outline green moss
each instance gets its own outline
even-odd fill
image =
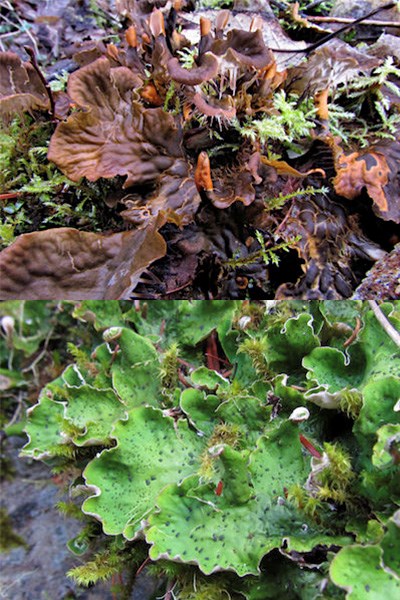
[[[11,519],[4,508],[0,508],[0,552],[3,553],[9,552],[15,548],[22,546],[26,548],[28,547],[27,543],[13,530]]]
[[[101,180],[95,183],[87,182],[73,183],[57,169],[55,165],[47,160],[48,144],[54,128],[53,124],[40,117],[32,117],[26,115],[22,118],[17,117],[9,124],[0,122],[0,188],[3,194],[8,194],[1,212],[0,231],[0,241],[4,247],[13,242],[17,235],[50,227],[74,226],[81,229],[88,228],[92,231],[103,231],[117,225],[121,228],[115,213],[104,204],[104,200],[115,187],[119,180]]]

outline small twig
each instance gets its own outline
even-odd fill
[[[205,352],[205,356],[216,360],[220,362],[222,362],[229,366],[231,366],[231,364],[229,360],[224,359],[217,355],[212,355],[211,353],[207,352]]]
[[[355,341],[360,330],[361,326],[361,321],[359,317],[357,317],[356,320],[356,324],[354,329],[349,338],[345,340],[344,344],[343,342],[343,347],[346,348]]]
[[[148,563],[152,561],[151,560],[149,556],[148,556],[139,567],[136,572],[135,577],[137,577],[143,570]]]
[[[34,47],[37,54],[39,53],[36,41],[34,37],[26,26],[26,21],[21,20],[10,2],[1,2],[0,7],[4,8],[7,10],[12,11],[21,29],[27,34],[31,41]],[[10,18],[9,20],[6,15],[2,15],[2,19],[12,27],[18,27]],[[22,31],[19,28],[17,32],[18,34]]]
[[[368,302],[376,318],[381,325],[385,331],[390,337],[395,344],[400,348],[400,334],[389,321],[380,308],[376,301],[368,300]]]
[[[317,16],[307,16],[307,20],[311,22],[322,23],[335,23],[352,24],[355,20],[348,18],[331,17]],[[386,21],[372,20],[368,19],[359,23],[359,25],[371,26],[384,27],[400,27],[400,21]]]
[[[0,34],[0,39],[5,39],[5,38],[14,36],[18,34],[19,32],[17,28],[15,29],[17,30]]]
[[[165,294],[165,295],[169,295],[176,292],[180,291],[183,289],[184,289],[193,283],[193,281],[191,280],[187,282],[186,283],[171,290],[166,291]]]
[[[178,363],[190,369],[194,369],[197,368],[193,364],[186,361],[178,357],[177,359]]]
[[[177,584],[177,580],[173,581],[171,581],[168,583],[166,593],[164,597],[164,600],[171,600],[176,598],[173,591]]]
[[[348,23],[339,28],[337,31],[330,33],[318,41],[310,45],[303,49],[295,49],[273,48],[269,49],[274,52],[291,53],[302,53],[307,54],[315,50],[327,42],[356,25],[368,19],[383,10],[387,10],[392,8],[396,6],[396,2],[392,2],[377,8],[363,16]]]
[[[24,192],[9,192],[11,193],[6,193],[0,194],[0,201],[12,199],[19,197],[24,194],[22,193]]]
[[[52,91],[40,69],[38,64],[34,50],[28,46],[24,46],[25,51],[27,52],[30,58],[31,63],[37,73],[45,88],[49,99],[50,105],[50,113],[53,120],[55,117],[55,104],[54,97]]]
[[[13,425],[16,421],[19,416],[20,413],[22,408],[22,394],[21,391],[18,395],[17,401],[17,405],[12,417],[6,426],[7,428]]]
[[[43,348],[41,352],[37,356],[28,366],[21,370],[22,374],[23,373],[29,372],[31,369],[34,377],[35,384],[38,384],[38,375],[36,370],[36,366],[42,359],[46,355],[49,343],[54,330],[53,327],[48,333],[45,339]]]
[[[178,370],[178,378],[180,382],[184,385],[184,387],[188,388],[192,388],[193,386],[186,380],[184,376],[180,370]]]

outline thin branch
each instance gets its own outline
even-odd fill
[[[400,348],[400,334],[389,321],[380,308],[376,301],[370,300],[368,302],[376,318],[381,325],[385,331],[391,338],[396,345]]]
[[[358,317],[356,317],[356,324],[354,329],[349,338],[343,343],[343,347],[347,348],[350,345],[355,341],[361,328],[361,319]]]
[[[295,53],[302,53],[307,54],[315,50],[322,45],[334,38],[343,33],[354,26],[371,17],[383,10],[387,10],[392,8],[396,6],[396,2],[392,2],[377,8],[363,16],[348,23],[339,28],[337,31],[330,33],[318,41],[310,45],[303,49],[294,49],[272,48],[269,49],[274,52]]]
[[[33,361],[26,367],[21,370],[22,374],[27,372],[32,371],[34,379],[35,384],[38,385],[38,374],[36,369],[36,365],[41,361],[46,354],[51,337],[53,333],[54,329],[52,328],[48,333],[44,341],[43,348]]]
[[[25,32],[31,41],[34,47],[36,54],[39,54],[39,52],[35,38],[26,26],[28,22],[21,20],[14,8],[10,2],[6,1],[7,2],[0,2],[0,7],[12,12],[18,22],[18,25],[15,23],[4,14],[2,16],[2,20],[9,24],[11,27],[16,27],[20,26],[22,28],[16,33],[21,33],[21,30]]]
[[[355,21],[350,18],[344,18],[324,16],[307,16],[307,20],[311,22],[322,23],[326,23],[351,24]],[[386,27],[400,27],[400,21],[384,21],[367,19],[359,23],[359,25],[371,26]]]

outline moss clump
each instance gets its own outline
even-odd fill
[[[24,539],[17,534],[13,529],[11,520],[7,512],[4,508],[0,508],[0,552],[5,553],[9,552],[15,548],[22,546],[26,548],[28,547]]]

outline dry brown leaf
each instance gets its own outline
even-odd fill
[[[0,299],[70,299],[74,300],[87,299],[128,299],[136,286],[142,273],[151,263],[165,255],[167,245],[158,230],[165,220],[161,217],[154,219],[145,228],[106,235],[104,234],[81,232],[72,228],[61,228],[20,235],[14,243],[0,253],[0,276],[1,280]]]
[[[312,95],[327,88],[334,89],[340,84],[344,84],[353,79],[360,73],[368,74],[374,68],[380,65],[381,61],[375,57],[371,56],[352,47],[348,44],[337,39],[326,43],[311,54],[307,61],[297,67],[290,69],[287,84],[288,91],[301,95],[305,92]]]

